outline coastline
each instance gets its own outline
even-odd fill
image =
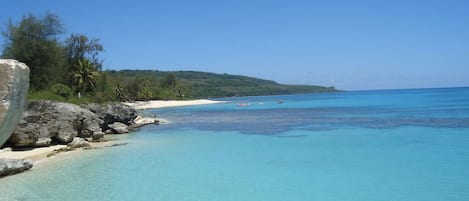
[[[34,165],[33,168],[39,163],[43,164],[45,162],[58,158],[63,155],[67,154],[78,153],[87,150],[82,148],[76,148],[72,150],[66,151],[61,151],[59,150],[67,148],[67,145],[52,145],[54,146],[45,147],[33,148],[25,150],[9,150],[9,148],[4,149],[0,151],[0,158],[9,159],[27,159],[32,161]],[[119,145],[118,140],[114,139],[109,139],[111,140],[100,142],[89,142],[91,149],[97,149],[106,147]]]
[[[39,164],[43,165],[53,160],[58,160],[61,156],[71,154],[77,154],[87,149],[82,148],[77,148],[72,150],[62,151],[67,148],[67,145],[52,145],[54,146],[42,147],[26,148],[22,150],[8,148],[0,149],[0,158],[7,159],[24,159],[31,160],[33,164],[33,169]],[[160,108],[175,107],[188,106],[212,104],[226,103],[226,101],[217,101],[205,99],[200,99],[198,100],[172,100],[164,101],[160,100],[144,101],[138,101],[130,103],[126,102],[122,103],[136,110],[155,109]],[[153,124],[157,121],[159,123],[170,123],[168,119],[159,118],[138,116],[134,121],[137,125],[144,126],[149,124]],[[108,141],[98,142],[88,142],[92,149],[96,149],[114,146],[119,146],[119,139],[112,139],[112,137]]]
[[[73,150],[65,151],[59,151],[62,149],[66,149],[68,145],[52,145],[54,146],[42,147],[38,147],[22,150],[12,150],[9,148],[0,149],[0,158],[9,159],[26,159],[31,160],[34,164],[32,168],[36,167],[37,164],[43,164],[52,160],[56,160],[66,154],[76,154],[86,150],[82,148],[77,148]],[[170,100],[164,101],[160,100],[144,101],[138,101],[130,103],[124,101],[122,104],[126,105],[136,110],[155,109],[160,108],[175,107],[188,106],[212,104],[226,103],[226,101],[217,101],[205,99],[201,99],[197,100]],[[143,126],[149,124],[153,124],[156,120],[160,123],[170,123],[170,121],[166,119],[160,118],[145,117],[139,116],[133,122]],[[106,147],[119,145],[119,139],[109,139],[111,140],[100,142],[89,142],[91,149],[97,149]]]
[[[228,101],[219,101],[204,99],[200,99],[196,100],[156,100],[144,101],[126,102],[122,102],[122,104],[124,104],[133,108],[137,110],[154,109],[172,107],[193,106],[197,105],[216,104],[225,103]]]

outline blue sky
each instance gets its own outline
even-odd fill
[[[358,1],[297,1],[293,0],[279,1],[242,1],[156,1],[122,0],[106,1],[82,0],[78,1],[44,0],[3,0],[0,21],[3,30],[9,18],[18,22],[22,16],[30,12],[36,15],[42,15],[47,11],[58,15],[66,27],[67,35],[77,33],[99,38],[106,51],[101,55],[104,60],[104,68],[112,69],[193,70],[253,76],[288,84],[310,84],[332,86],[347,90],[438,87],[469,86],[469,1],[433,0],[419,1],[382,0]]]

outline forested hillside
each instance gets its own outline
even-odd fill
[[[109,72],[112,77],[121,79],[125,82],[135,79],[139,82],[145,82],[164,83],[169,81],[162,78],[174,77],[179,85],[186,91],[191,98],[207,98],[220,97],[243,96],[266,95],[289,94],[308,93],[331,92],[337,91],[334,87],[328,87],[304,85],[289,85],[279,84],[273,81],[260,79],[246,76],[225,74],[218,74],[205,72],[187,71],[176,71],[130,70],[124,70],[120,71],[113,71]]]

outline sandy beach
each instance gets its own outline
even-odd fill
[[[131,103],[129,102],[123,102],[123,104],[127,105],[134,108],[138,110],[147,109],[153,109],[169,107],[193,106],[196,105],[215,104],[224,103],[227,101],[217,101],[205,99],[200,99],[198,100],[162,100],[142,101],[136,101]]]
[[[0,151],[0,158],[15,159],[29,159],[34,161],[34,162],[47,158],[47,155],[53,152],[54,150],[67,147],[65,146],[67,145],[55,145],[53,146],[36,148],[25,150],[13,150],[15,151],[8,150],[4,150]]]
[[[11,159],[27,159],[32,160],[35,164],[44,162],[50,159],[52,159],[64,154],[75,153],[79,152],[84,151],[81,147],[71,151],[61,152],[55,151],[67,147],[67,145],[52,145],[54,146],[34,148],[23,150],[10,150],[10,148],[7,148],[0,150],[0,158]],[[115,140],[112,140],[104,142],[90,142],[91,148],[101,148],[107,146],[111,146],[114,144],[118,144],[119,142]]]

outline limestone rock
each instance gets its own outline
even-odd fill
[[[16,127],[18,123],[21,119],[26,99],[27,94],[29,87],[29,69],[26,65],[15,60],[5,59],[0,59],[0,147],[9,138],[13,131]]]
[[[103,138],[105,134],[104,132],[100,131],[98,132],[93,132],[92,137],[91,135],[92,139],[93,140],[98,140]]]
[[[35,143],[36,146],[50,146],[50,145],[52,141],[52,139],[50,138],[39,138]]]
[[[85,107],[87,108],[92,112],[96,114],[99,118],[103,120],[102,128],[103,130],[107,130],[108,129],[107,125],[112,124],[116,122],[119,122],[128,125],[130,125],[137,116],[137,111],[129,106],[117,103],[112,103],[110,104],[106,104],[102,105],[98,104],[89,104]]]
[[[127,133],[129,132],[128,127],[127,125],[119,122],[116,122],[112,124],[107,125],[115,132],[113,133],[122,134]]]
[[[130,124],[129,129],[134,129],[134,130],[144,126],[154,124],[159,126],[160,120],[154,117],[147,117],[137,116],[133,121],[131,125]]]
[[[33,162],[30,160],[24,159],[0,159],[0,177],[1,177],[18,173],[20,173],[33,167]]]
[[[70,143],[66,145],[71,148],[89,148],[91,147],[89,143],[85,140],[83,138],[75,137],[71,143],[70,141]]]
[[[95,114],[84,108],[73,104],[49,101],[34,101],[29,103],[23,115],[24,117],[8,141],[15,146],[45,146],[54,141],[61,143],[70,143],[75,137],[90,138],[95,138],[99,136],[103,136],[101,129],[99,125],[102,121]]]

